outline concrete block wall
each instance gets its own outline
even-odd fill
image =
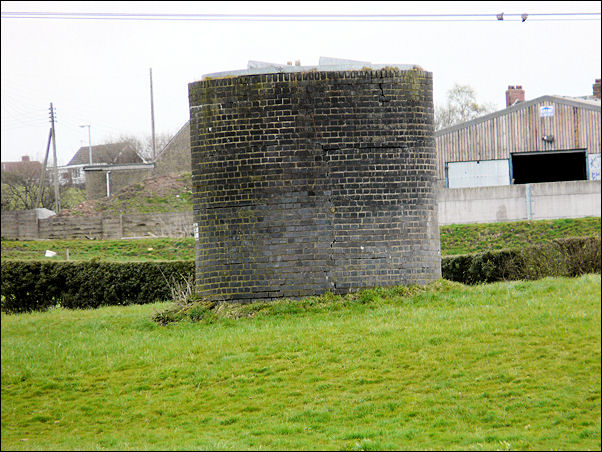
[[[6,239],[19,238],[26,240],[32,240],[37,238],[38,222],[38,216],[35,209],[24,211],[2,211],[1,218],[1,236]]]
[[[43,220],[39,220],[38,231],[38,239],[54,239],[77,238],[94,237],[102,238],[102,217],[64,217],[56,216]]]
[[[55,216],[48,218],[36,218],[36,211],[21,211],[19,212],[2,212],[2,237],[9,240],[70,239],[86,238],[103,239],[112,239],[150,237],[190,237],[193,233],[193,227],[192,212],[140,214],[126,214],[118,216],[63,217]]]
[[[440,277],[440,249],[435,182],[436,167],[433,128],[432,73],[416,70],[397,70],[277,73],[204,80],[189,84],[194,222],[196,227],[196,287],[198,294],[211,299],[241,302],[282,297],[298,297],[328,292],[345,293],[366,286],[425,283]]]

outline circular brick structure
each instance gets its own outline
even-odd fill
[[[352,70],[306,70],[213,77],[189,84],[193,196],[196,248],[196,293],[208,299],[241,302],[321,294],[325,292],[346,293],[364,287],[404,284],[425,284],[441,276],[439,231],[437,218],[436,165],[433,131],[432,73],[410,66]]]

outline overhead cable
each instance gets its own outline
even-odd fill
[[[91,12],[23,12],[1,12],[2,19],[60,19],[93,20],[134,20],[169,21],[178,20],[201,21],[232,21],[239,22],[268,21],[362,21],[366,22],[389,21],[495,21],[504,20],[525,22],[529,17],[529,22],[534,21],[575,20],[600,20],[601,12],[531,13],[475,13],[453,14],[213,14],[191,13],[145,13]]]

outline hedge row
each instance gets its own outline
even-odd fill
[[[63,262],[9,261],[3,260],[1,266],[1,309],[5,312],[22,312],[46,309],[57,304],[69,308],[93,308],[106,305],[145,304],[174,298],[173,288],[185,287],[184,282],[192,283],[194,272],[194,261],[110,263],[102,262]],[[467,284],[485,283],[504,280],[536,279],[548,276],[576,276],[586,273],[601,273],[601,241],[599,237],[561,239],[521,249],[494,251],[477,254],[443,257],[442,262],[442,278]]]
[[[194,274],[194,261],[110,263],[104,262],[51,262],[29,261],[1,261],[1,309],[5,312],[22,312],[44,310],[56,305],[71,308],[95,308],[101,306],[114,305],[143,304],[172,299],[171,289]]]
[[[518,249],[493,251],[477,254],[442,257],[442,276],[446,279],[467,284],[486,283],[505,280],[532,280],[550,276],[563,276],[572,277],[587,273],[601,273],[601,238],[593,237],[556,239],[549,242]]]

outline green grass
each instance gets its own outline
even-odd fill
[[[532,282],[509,282],[469,287],[441,280],[424,289],[371,290],[343,299],[329,295],[300,302],[283,302],[272,309],[259,310],[254,317],[233,319],[214,316],[199,322],[184,321],[161,327],[150,320],[154,312],[165,309],[168,304],[104,308],[84,311],[56,309],[42,313],[2,315],[2,450],[203,449],[250,450],[262,449],[375,450],[387,449],[504,450],[600,450],[600,275],[586,275],[579,278],[549,278]]]
[[[136,261],[192,260],[194,260],[194,238],[155,238],[153,239],[118,240],[85,240],[80,239],[68,240],[18,241],[1,241],[1,257],[9,259],[37,260],[44,259],[65,261],[68,249],[70,260],[79,261],[84,261],[96,258],[105,261],[127,262]],[[50,258],[44,258],[45,250],[52,250],[58,254]]]
[[[440,231],[442,255],[464,254],[509,248],[520,248],[527,245],[542,243],[558,238],[570,237],[601,236],[601,217],[586,217],[584,218],[529,221],[498,223],[451,225],[441,226]]]
[[[506,248],[518,248],[526,245],[540,243],[563,237],[600,235],[601,231],[600,217],[588,217],[586,218],[482,224],[452,225],[441,227],[441,249],[442,255],[464,254]],[[44,259],[45,250],[49,249],[58,253],[52,260],[65,260],[67,248],[71,260],[88,260],[94,258],[111,261],[154,260],[194,260],[194,238],[160,238],[156,239],[122,240],[65,240],[15,241],[1,240],[1,258],[35,260]]]

